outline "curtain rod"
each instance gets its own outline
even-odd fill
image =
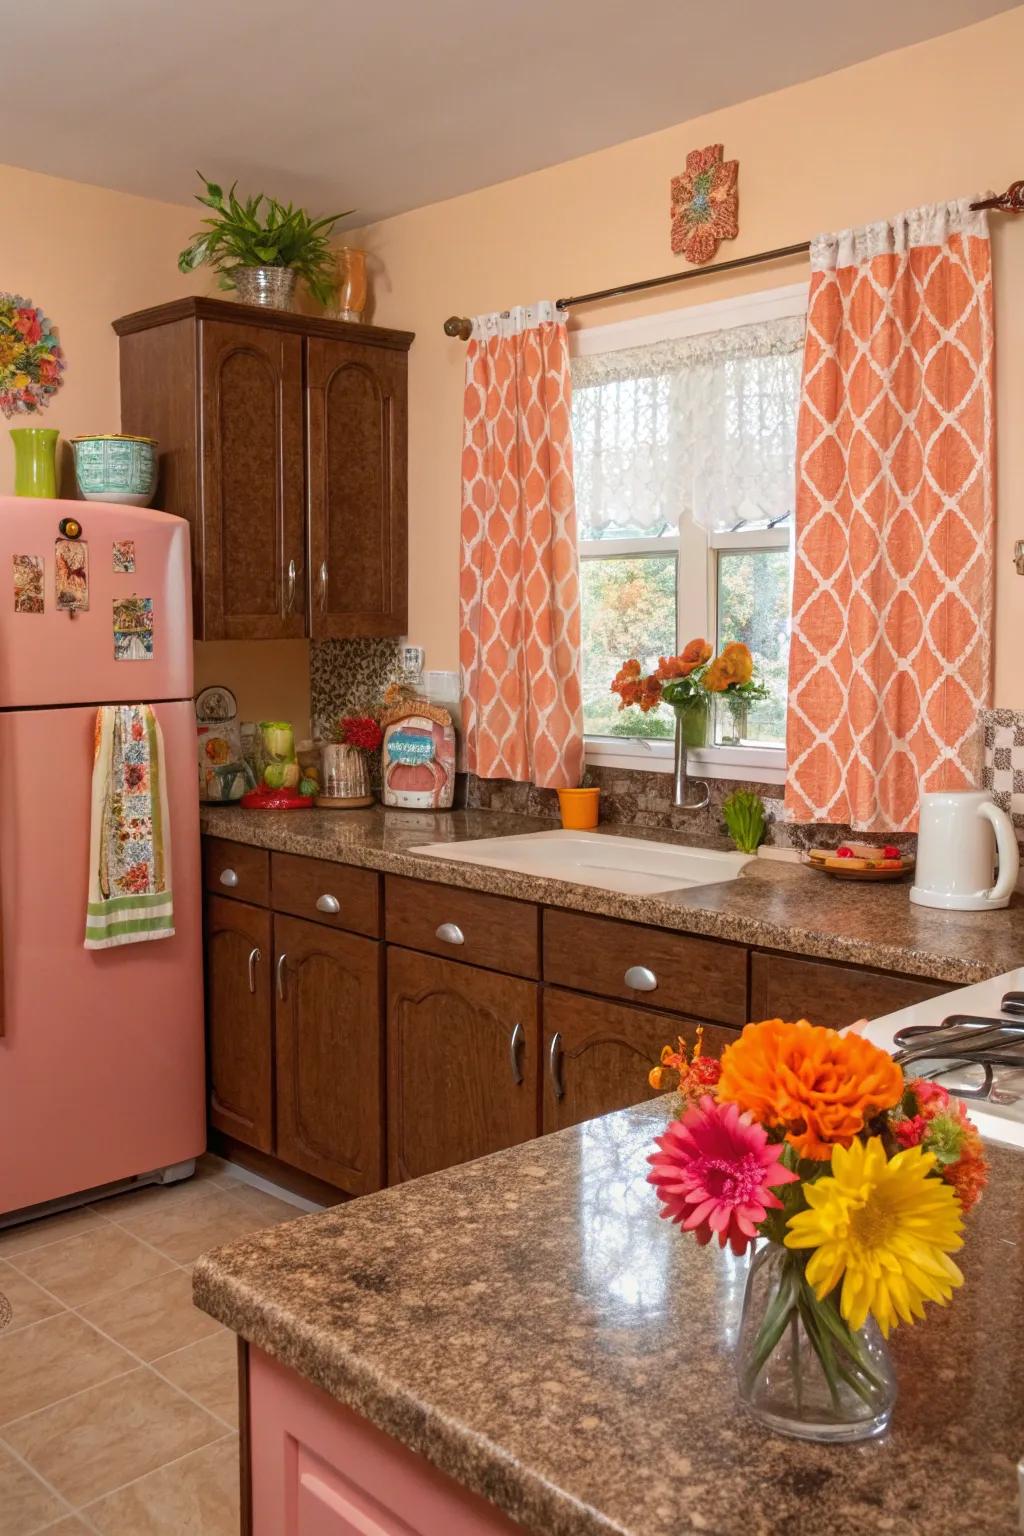
[[[697,266],[658,277],[556,300],[556,308],[563,312],[575,307],[661,287],[669,284],[808,253],[810,241],[795,244],[724,261],[707,266]],[[1005,193],[970,204],[972,210],[989,209],[1008,212],[1024,212],[1024,180],[1012,183]],[[444,323],[444,332],[449,337],[469,341],[473,321],[468,317],[452,315]]]

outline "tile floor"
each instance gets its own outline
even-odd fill
[[[238,1536],[236,1349],[234,1336],[191,1304],[191,1265],[201,1252],[303,1212],[236,1179],[221,1161],[207,1156],[187,1183],[143,1189],[0,1233],[0,1291],[13,1306],[13,1320],[0,1334],[0,1536]]]

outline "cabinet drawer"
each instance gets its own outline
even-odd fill
[[[747,950],[740,946],[559,910],[546,910],[544,917],[544,980],[571,988],[736,1025],[747,1023]]]
[[[375,938],[381,935],[379,877],[372,871],[296,855],[274,852],[271,859],[272,904],[275,910]]]
[[[215,837],[204,837],[203,842],[203,879],[205,889],[211,893],[265,906],[269,905],[270,883],[270,856],[267,850]]]
[[[534,905],[492,895],[400,877],[389,877],[386,882],[386,935],[388,942],[519,976],[535,978],[539,975],[539,911]]]
[[[841,1028],[860,1019],[878,1017],[948,991],[948,986],[819,961],[772,953],[754,953],[751,966],[751,1019],[780,1018],[791,1020],[806,1018],[812,1023]]]

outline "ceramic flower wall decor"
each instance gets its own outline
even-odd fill
[[[20,295],[0,291],[0,409],[9,419],[17,415],[37,412],[45,407],[62,384],[65,359],[53,326],[42,310]]]
[[[723,161],[724,146],[720,144],[688,152],[685,173],[671,179],[671,245],[674,254],[682,255],[693,264],[705,264],[714,257],[721,240],[738,236],[738,160]]]

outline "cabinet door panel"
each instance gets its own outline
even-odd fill
[[[751,1018],[756,1020],[775,1017],[790,1019],[808,1018],[811,1022],[840,1029],[862,1018],[877,1018],[948,991],[949,986],[787,955],[754,952],[751,962]]]
[[[681,1034],[692,1051],[697,1023],[678,1016],[598,1000],[548,987],[544,993],[543,1067],[543,1132],[548,1133],[658,1096],[646,1081],[651,1067],[658,1063],[663,1045],[674,1044]],[[717,1057],[738,1032],[721,1026],[705,1024],[703,1040],[704,1054]]]
[[[302,337],[258,326],[204,320],[202,350],[203,492],[203,638],[247,639],[300,637],[305,634],[304,587],[304,493],[302,399]]]
[[[214,1127],[253,1147],[269,1153],[273,1148],[272,1008],[271,985],[271,914],[240,902],[208,896],[205,917],[206,1008],[210,1122]]]
[[[406,356],[383,348],[315,337],[307,341],[311,633],[316,638],[402,634],[407,619]]]
[[[389,1182],[395,1183],[497,1151],[535,1136],[538,1130],[537,1095],[538,989],[535,983],[388,946],[388,1118]]]
[[[330,929],[305,920],[276,915],[274,926],[278,987],[276,1044],[277,1078],[277,1155],[284,1161],[357,1196],[381,1188],[383,1181],[383,1068],[380,970],[381,946],[374,941]]]

